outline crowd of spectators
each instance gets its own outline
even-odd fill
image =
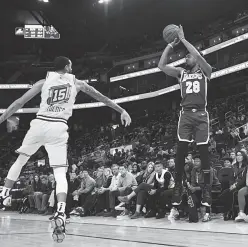
[[[157,112],[153,114],[147,114],[139,119],[134,119],[133,126],[127,129],[116,126],[103,126],[90,129],[85,133],[78,123],[70,128],[69,157],[69,168],[68,173],[69,189],[67,205],[67,215],[90,216],[94,215],[101,216],[117,216],[120,210],[123,217],[130,215],[131,219],[136,219],[143,215],[147,218],[152,217],[163,218],[171,208],[171,198],[174,185],[174,177],[176,146],[176,132],[178,115],[176,110],[169,112]],[[225,220],[237,217],[237,220],[244,220],[245,197],[247,191],[242,189],[246,182],[245,172],[248,166],[246,141],[247,133],[247,115],[244,110],[246,106],[245,95],[240,95],[226,99],[220,99],[208,105],[211,117],[211,124],[209,150],[212,170],[211,175],[212,187],[214,195],[229,188],[230,193],[225,193],[214,202],[212,210],[224,213]],[[29,213],[47,215],[53,214],[56,205],[55,192],[55,182],[47,158],[42,150],[41,149],[27,165],[12,191],[11,210],[18,210],[22,213]],[[191,143],[189,153],[185,161],[185,177],[190,185],[191,192],[196,194],[198,208],[200,205],[202,182],[201,160],[197,154],[197,147]],[[10,158],[1,167],[1,173],[0,184],[2,184],[7,171],[14,159],[11,152],[6,152],[15,146],[25,134],[19,131],[7,136],[5,150],[5,154],[9,154]],[[230,198],[238,198],[240,212],[238,216],[235,202],[230,205]],[[187,200],[185,199],[181,209],[181,216],[187,215]],[[39,166],[35,165],[37,160],[45,160]],[[118,203],[118,198],[125,202]],[[2,145],[5,143],[3,138]]]

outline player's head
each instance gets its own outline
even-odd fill
[[[188,53],[185,58],[186,58],[186,64],[188,68],[188,69],[192,69],[193,68],[197,65],[197,61],[196,59],[192,54]],[[202,57],[204,55],[200,52],[199,52]]]
[[[197,63],[195,58],[192,54],[188,53],[185,58],[186,58],[186,64],[189,69],[191,69],[196,66]]]
[[[55,71],[62,71],[66,73],[71,73],[72,71],[72,63],[70,59],[66,57],[60,56],[55,58],[54,63]]]

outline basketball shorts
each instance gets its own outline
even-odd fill
[[[179,141],[191,142],[195,141],[198,145],[208,144],[209,140],[209,115],[207,111],[199,111],[192,109],[194,110],[190,110],[184,111],[183,109],[180,113],[178,125],[178,137]]]
[[[48,154],[50,166],[53,167],[67,167],[67,151],[68,131],[67,133],[68,128],[67,124],[60,122],[52,122],[36,119],[35,119],[30,123],[30,128],[25,137],[23,141],[22,145],[16,152],[23,155],[30,156],[34,154],[42,146],[44,146]]]

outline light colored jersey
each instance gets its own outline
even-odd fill
[[[46,79],[42,88],[41,95],[41,101],[40,108],[37,114],[37,118],[42,119],[48,121],[66,122],[71,117],[77,93],[75,82],[76,80],[74,75],[66,73],[64,74],[60,74],[56,72],[48,72]]]

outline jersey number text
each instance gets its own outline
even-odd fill
[[[47,103],[50,105],[57,103],[64,103],[68,102],[68,101],[70,97],[71,90],[71,86],[69,85],[63,85],[65,86],[55,87],[50,88],[49,96],[50,96]]]
[[[187,81],[186,84],[186,94],[199,93],[200,91],[200,85],[199,81],[193,81],[195,82]]]

